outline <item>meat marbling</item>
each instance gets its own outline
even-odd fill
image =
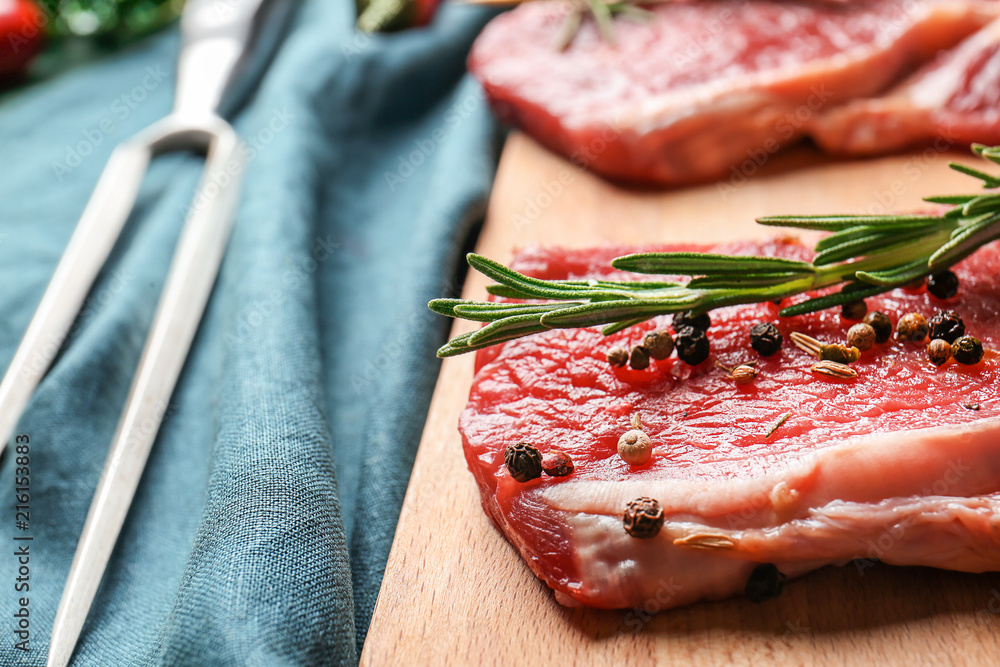
[[[566,53],[552,47],[570,4],[561,2],[531,2],[495,19],[485,28],[470,54],[469,69],[481,82],[498,116],[520,127],[553,150],[594,171],[619,180],[676,185],[726,176],[749,158],[758,160],[801,138],[819,113],[855,98],[876,96],[913,68],[934,58],[939,50],[952,47],[996,17],[1000,3],[983,0],[875,0],[842,6],[759,0],[722,0],[696,3],[674,2],[648,6],[654,17],[646,23],[615,21],[617,44],[603,42],[592,22],[585,22]]]
[[[884,562],[900,565],[922,565],[974,572],[1000,570],[1000,360],[995,351],[1000,341],[1000,246],[994,243],[955,268],[963,284],[958,296],[944,303],[923,291],[895,290],[867,302],[896,320],[905,312],[955,308],[989,352],[979,365],[931,365],[922,346],[893,340],[866,352],[855,366],[860,378],[848,381],[817,376],[808,370],[814,360],[787,341],[794,330],[828,341],[841,341],[850,323],[832,311],[778,320],[779,305],[762,304],[713,310],[710,359],[694,368],[672,357],[642,371],[612,368],[603,357],[611,345],[637,342],[645,331],[666,326],[668,317],[604,338],[595,329],[551,331],[480,351],[470,401],[460,420],[467,462],[479,486],[485,510],[538,577],[554,589],[560,602],[608,608],[640,607],[654,598],[663,608],[741,594],[755,565],[771,562],[791,578],[828,564]],[[526,273],[548,279],[608,276],[610,259],[631,249],[604,248],[592,251],[532,250],[520,253],[513,266]],[[571,476],[518,483],[504,467],[504,448],[521,440],[570,453],[577,467]],[[642,495],[658,499],[665,511],[664,529],[653,539],[633,539],[622,526],[625,503]],[[616,443],[637,411],[656,448],[648,464],[632,469],[617,456]],[[764,243],[673,249],[807,258],[807,248],[785,239]],[[749,347],[749,326],[759,321],[776,321],[786,345],[774,357],[760,358]],[[738,386],[713,364],[757,358],[760,375],[752,385]],[[786,412],[791,416],[769,438],[766,431]]]

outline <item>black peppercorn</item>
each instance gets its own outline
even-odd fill
[[[781,333],[773,323],[763,322],[755,325],[751,328],[750,335],[750,342],[752,349],[762,356],[766,357],[771,356],[780,350],[783,342],[783,338]]]
[[[708,358],[710,350],[710,346],[708,338],[705,331],[688,326],[684,326],[677,332],[676,343],[678,357],[683,361],[690,365],[698,365]]]
[[[952,356],[958,363],[966,365],[973,365],[980,362],[984,355],[984,350],[980,340],[972,336],[963,336],[955,340],[952,346]]]
[[[548,476],[559,477],[567,476],[573,472],[575,468],[572,459],[564,451],[554,449],[548,451],[543,458],[541,465],[542,469]]]
[[[628,351],[621,347],[615,346],[608,351],[606,357],[609,364],[616,367],[622,367],[629,361],[629,355]]]
[[[521,442],[507,447],[505,451],[505,464],[512,478],[519,482],[527,482],[542,475],[542,458],[538,449],[527,442]]]
[[[711,324],[710,316],[705,312],[697,316],[692,316],[692,311],[685,311],[674,314],[672,322],[675,332],[679,334],[681,329],[685,327],[691,327],[704,332],[708,330]]]
[[[636,345],[632,347],[629,356],[629,363],[630,367],[636,370],[642,370],[647,368],[650,363],[648,350],[644,347],[640,345]]]
[[[623,518],[623,525],[626,532],[633,537],[643,539],[655,537],[660,531],[664,522],[664,512],[658,501],[648,497],[640,497],[627,503]]]
[[[776,598],[781,594],[786,577],[774,564],[762,564],[755,567],[748,580],[745,589],[745,596],[754,603],[759,603]]]
[[[879,311],[873,311],[866,314],[862,322],[871,326],[875,332],[875,342],[881,344],[886,342],[890,339],[892,332],[892,326],[891,321],[888,316]]]
[[[645,335],[642,345],[647,349],[651,358],[659,360],[667,359],[672,354],[674,347],[674,342],[668,331],[662,330],[656,330]]]
[[[930,275],[927,279],[927,289],[930,294],[940,299],[947,299],[953,297],[957,293],[959,285],[959,280],[955,273],[949,270]]]
[[[965,325],[960,315],[951,309],[946,311],[938,311],[928,322],[931,339],[942,339],[952,344],[957,339],[965,334]]]
[[[867,312],[867,304],[862,300],[858,300],[843,304],[841,310],[841,315],[844,319],[851,320],[861,320]]]

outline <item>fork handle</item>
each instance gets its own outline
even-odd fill
[[[188,0],[181,18],[182,45],[179,58],[174,113],[189,117],[204,117],[210,114],[225,114],[224,105],[243,92],[261,72],[279,40],[296,5],[298,0]]]

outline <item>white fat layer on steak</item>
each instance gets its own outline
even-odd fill
[[[783,470],[760,478],[730,481],[652,480],[626,481],[568,480],[538,493],[552,509],[566,514],[582,586],[573,592],[579,600],[607,606],[630,606],[637,600],[652,600],[662,609],[704,599],[720,599],[741,593],[755,564],[774,563],[790,578],[828,564],[842,564],[855,559],[979,572],[995,568],[1000,551],[1000,418],[987,418],[967,425],[859,436],[795,460]],[[626,502],[642,495],[659,499],[667,515],[663,530],[653,539],[635,539],[624,532],[621,515]]]
[[[620,516],[627,502],[643,495],[656,498],[669,516],[690,516],[725,527],[728,516],[752,508],[757,528],[804,516],[811,510],[837,500],[848,502],[877,502],[887,498],[926,495],[969,497],[1000,491],[1000,417],[990,417],[962,425],[860,435],[794,459],[782,468],[762,477],[733,480],[652,479],[640,477],[634,480],[589,480],[582,477],[551,486],[541,493],[546,503],[559,510]],[[935,491],[944,484],[945,491]]]
[[[706,599],[724,599],[743,592],[751,572],[760,563],[773,563],[790,579],[829,564],[842,565],[852,560],[861,573],[877,561],[893,564],[922,565],[977,572],[993,569],[1000,558],[1000,496],[976,498],[929,497],[888,500],[878,504],[834,503],[811,512],[807,519],[793,521],[773,528],[723,531],[687,523],[667,522],[656,538],[639,540],[626,535],[619,518],[581,513],[569,519],[577,568],[584,585],[573,589],[578,600],[599,602],[601,606],[635,606],[637,600],[646,601],[639,606],[649,613]],[[705,544],[707,535],[715,536],[715,544],[731,542],[731,547],[700,548],[691,544]],[[700,543],[691,536],[702,536]]]

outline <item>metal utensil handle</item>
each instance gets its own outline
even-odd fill
[[[62,666],[68,663],[131,503],[144,467],[214,284],[232,225],[242,169],[242,154],[235,132],[220,119],[195,199],[195,205],[185,223],[127,401],[127,407],[120,420],[83,529],[55,619],[48,664]],[[231,177],[226,184],[215,182],[221,172]]]
[[[260,11],[265,3],[274,5],[274,0],[188,0],[181,21],[182,45],[179,61],[174,113],[189,115],[201,115],[216,111],[250,49],[266,13]]]

